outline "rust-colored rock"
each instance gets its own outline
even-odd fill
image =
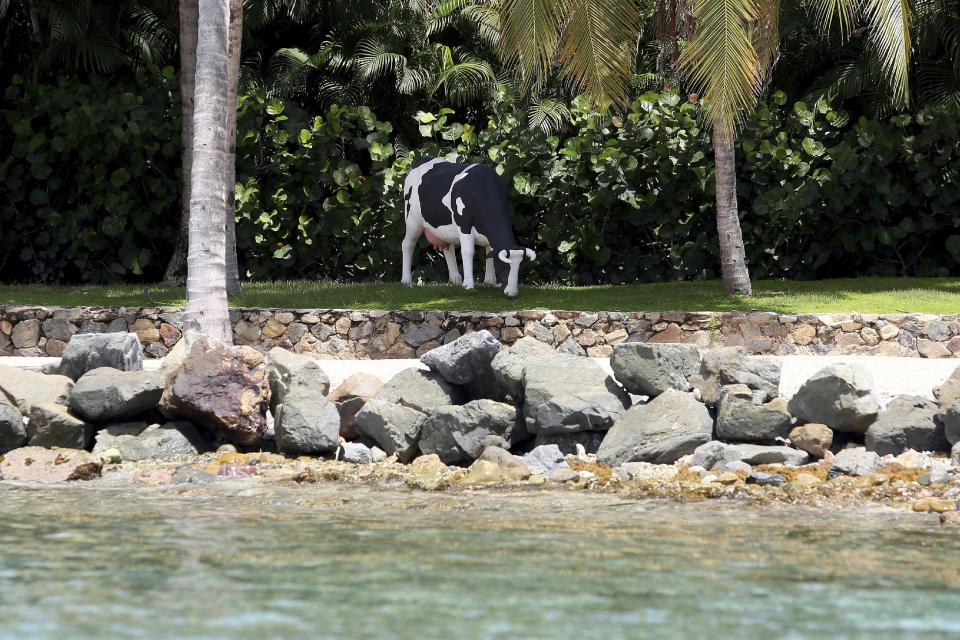
[[[165,323],[161,323],[159,330],[159,336],[165,346],[171,348],[179,341],[182,335],[181,331],[172,325]]]
[[[501,339],[503,342],[510,343],[514,342],[522,337],[523,337],[523,331],[517,327],[504,327],[501,332]]]
[[[418,347],[415,354],[418,358],[424,354],[442,345],[440,342],[433,340],[435,341],[430,341],[423,344]]]
[[[355,373],[347,378],[334,390],[327,395],[327,399],[336,404],[341,419],[339,435],[346,439],[357,439],[360,435],[355,428],[355,415],[370,398],[374,396],[383,384],[381,380],[373,375],[365,373]]]
[[[229,347],[208,338],[200,338],[193,344],[190,353],[168,379],[159,405],[162,411],[169,416],[181,417],[208,428],[225,439],[240,444],[252,444],[258,441],[266,431],[266,416],[270,395],[267,366],[263,354],[250,347]]]
[[[64,448],[52,449],[35,446],[29,446],[13,450],[0,457],[0,477],[9,480],[29,481],[46,483],[76,480],[90,480],[100,476],[103,464],[100,457],[82,450]]]
[[[683,333],[677,324],[669,324],[664,330],[650,338],[647,342],[656,343],[678,343],[683,342]]]

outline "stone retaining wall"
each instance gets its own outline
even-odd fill
[[[815,314],[793,315],[764,312],[595,312],[563,311],[472,312],[303,309],[292,310],[241,308],[230,311],[235,343],[270,348],[278,346],[324,358],[351,359],[380,358],[412,358],[474,330],[487,329],[507,346],[526,334],[563,351],[597,357],[608,357],[614,344],[630,341],[693,343],[702,348],[743,345],[752,354],[882,355],[937,358],[956,357],[960,350],[960,315],[896,314]],[[60,356],[74,333],[130,331],[139,335],[147,357],[163,357],[181,336],[182,308],[170,307],[50,307],[0,305],[0,356]]]

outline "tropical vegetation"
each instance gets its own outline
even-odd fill
[[[636,4],[634,34],[614,50],[594,49],[620,59],[622,77],[577,65],[590,20],[549,37],[553,16],[520,32],[498,10],[512,5],[474,0],[372,0],[354,3],[247,0],[244,4],[237,142],[236,231],[241,271],[245,278],[394,279],[401,230],[397,187],[410,163],[425,152],[493,163],[510,185],[517,231],[539,250],[533,280],[571,284],[712,278],[721,273],[714,198],[715,152],[709,122],[719,102],[694,94],[679,65],[697,33],[685,31],[707,4]],[[750,87],[751,97],[734,112],[736,188],[746,261],[755,277],[820,278],[854,274],[943,275],[960,273],[957,114],[960,107],[960,11],[951,0],[919,0],[913,8],[910,64],[893,75],[876,45],[877,17],[843,14],[845,31],[819,36],[803,12],[785,3],[778,23],[780,63]],[[0,121],[0,159],[0,280],[57,282],[159,281],[176,240],[181,168],[178,13],[172,0],[86,0],[71,2],[0,2]],[[531,38],[554,48],[541,59],[510,52]],[[908,101],[885,89],[884,77],[904,78]],[[425,281],[442,277],[437,262],[427,260],[418,275]],[[617,1],[570,3],[593,11],[610,11]],[[588,102],[576,94],[596,90],[620,98]],[[576,86],[564,79],[571,72],[594,76]]]

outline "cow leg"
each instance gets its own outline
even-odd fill
[[[462,284],[463,280],[458,269],[456,257],[455,248],[453,244],[447,244],[443,251],[448,268],[449,278],[449,282],[455,285],[459,285]]]
[[[472,234],[465,234],[461,233],[460,237],[461,255],[463,263],[463,286],[467,289],[474,289],[473,267],[475,246],[475,241]]]
[[[497,284],[494,266],[494,258],[485,258],[485,270],[484,285],[496,286]],[[484,249],[484,256],[490,252],[490,247],[488,244]]]
[[[402,242],[402,276],[401,283],[412,287],[412,255],[418,239],[423,231],[423,226],[421,222],[407,218],[406,234]]]

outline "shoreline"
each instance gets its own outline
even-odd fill
[[[478,491],[521,491],[528,495],[556,491],[619,497],[631,501],[654,500],[680,504],[721,502],[764,510],[798,506],[829,512],[863,509],[890,509],[905,515],[938,514],[943,524],[960,525],[960,484],[952,478],[924,485],[917,481],[931,469],[923,454],[910,451],[888,461],[884,467],[869,475],[826,478],[830,464],[824,461],[800,466],[769,464],[753,466],[752,473],[782,474],[788,480],[779,486],[745,483],[748,473],[698,469],[683,459],[674,464],[611,467],[595,461],[593,456],[565,455],[571,473],[536,474],[513,478],[476,463],[468,467],[447,466],[435,455],[420,456],[407,465],[390,458],[382,462],[361,464],[303,456],[292,458],[269,452],[214,452],[177,460],[146,460],[104,464],[98,477],[51,483],[0,479],[0,487],[111,489],[133,489],[166,488],[176,490],[175,496],[196,488],[253,489],[314,485],[363,487],[376,493],[397,491],[441,495],[469,495]],[[941,463],[950,463],[944,458],[931,458]]]

